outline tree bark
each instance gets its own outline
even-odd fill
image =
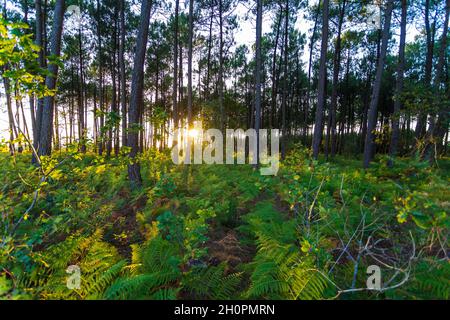
[[[120,0],[120,35],[121,37],[119,45],[119,62],[120,66],[121,88],[121,102],[122,124],[122,144],[123,146],[127,145],[127,106],[126,102],[127,98],[126,91],[126,80],[125,61],[124,54],[126,37],[125,20],[125,0]]]
[[[14,140],[17,136],[17,129],[15,125],[14,116],[12,109],[12,103],[10,82],[9,78],[3,77],[3,83],[5,91],[7,109],[10,139],[9,144],[10,154],[14,156],[15,150],[14,144],[13,142]]]
[[[99,77],[98,81],[99,93],[98,91],[99,98],[99,102],[98,111],[101,113],[100,118],[100,122],[99,124],[97,141],[98,145],[98,154],[101,155],[103,154],[103,146],[104,146],[102,133],[103,123],[104,118],[102,113],[104,109],[103,81],[103,68],[102,49],[101,26],[100,28],[101,20],[101,5],[99,0],[97,0],[97,50],[99,70]],[[97,118],[97,114],[94,114],[94,118]]]
[[[189,42],[188,47],[189,45],[188,52],[188,104],[187,108],[188,114],[188,119],[187,119],[189,129],[192,125],[193,98],[192,77],[192,71],[193,49],[193,24],[194,4],[194,0],[189,0]]]
[[[257,0],[257,7],[256,30],[256,61],[255,84],[255,128],[257,135],[257,147],[256,158],[257,164],[259,167],[259,152],[260,148],[259,141],[259,132],[261,124],[261,84],[262,62],[261,46],[262,30],[262,0]]]
[[[400,119],[400,112],[402,104],[401,101],[401,95],[403,91],[404,81],[405,56],[406,36],[407,14],[407,0],[402,0],[401,28],[400,35],[399,57],[398,61],[397,70],[397,76],[395,93],[396,95],[394,103],[394,112],[392,116],[392,132],[390,144],[389,155],[390,158],[388,164],[388,165],[392,167],[394,159],[397,156],[400,133],[399,123]]]
[[[432,164],[437,156],[436,152],[438,142],[442,142],[446,133],[448,130],[448,119],[449,107],[445,105],[441,105],[437,113],[437,121],[436,116],[434,112],[430,118],[430,125],[427,133],[426,146],[424,152],[424,157]],[[438,61],[436,68],[436,72],[433,91],[435,92],[434,97],[439,99],[441,89],[441,85],[444,80],[443,78],[447,49],[447,39],[449,23],[450,0],[446,0],[446,10],[440,47]],[[440,105],[438,101],[436,105]]]
[[[79,29],[78,39],[79,43],[79,77],[78,100],[78,117],[79,115],[78,124],[78,129],[80,152],[85,153],[86,151],[86,135],[84,123],[85,121],[85,112],[84,108],[86,107],[84,104],[84,77],[83,75],[84,67],[82,33],[82,27],[80,24]]]
[[[281,154],[281,158],[284,159],[286,154],[287,132],[286,120],[288,92],[288,60],[289,54],[288,56],[289,50],[288,45],[289,45],[288,41],[289,37],[289,2],[290,1],[286,0],[285,7],[285,15],[284,38],[284,59],[283,57],[284,62],[283,83],[283,90],[281,106],[282,133]]]
[[[223,0],[219,0],[219,25],[220,29],[219,36],[219,84],[218,82],[219,88],[219,98],[220,120],[220,128],[223,133],[224,127],[225,118],[224,105],[224,88],[223,69],[224,65],[223,60],[223,49],[224,45],[223,36]]]
[[[209,28],[208,46],[207,61],[207,67],[206,82],[205,86],[206,86],[205,94],[204,95],[207,100],[210,96],[210,83],[211,65],[211,61],[212,41],[213,43],[212,34],[212,29],[214,13],[214,8],[212,4],[211,7],[210,19]]]
[[[276,73],[277,69],[276,61],[277,57],[277,52],[280,33],[282,19],[283,15],[282,8],[280,5],[280,10],[276,30],[276,34],[274,46],[273,50],[274,50],[272,62],[272,72],[271,79],[272,83],[271,94],[271,110],[269,118],[269,128],[272,129],[274,125],[275,121],[277,93],[277,77]]]
[[[431,84],[433,63],[434,47],[434,23],[433,26],[430,23],[430,12],[431,0],[425,0],[425,21],[426,39],[427,51],[426,56],[425,67],[424,84],[426,88],[430,88]],[[415,130],[415,135],[417,139],[421,139],[426,132],[427,113],[421,110],[419,113]]]
[[[313,158],[316,159],[318,158],[322,137],[323,118],[323,114],[325,105],[326,97],[326,86],[327,76],[326,67],[327,59],[328,37],[328,33],[329,25],[328,27],[329,11],[329,0],[324,0],[323,7],[323,16],[321,52],[320,61],[319,74],[318,97],[318,101],[316,111],[314,132],[312,150],[313,148]]]
[[[128,115],[129,119],[128,145],[131,149],[129,156],[131,158],[131,162],[128,166],[128,175],[133,188],[142,186],[142,179],[140,171],[140,165],[137,157],[139,150],[139,131],[141,115],[143,107],[144,66],[148,37],[148,33],[152,4],[152,0],[142,0],[140,25],[136,41],[136,51],[134,59],[134,64],[132,78],[131,97]]]
[[[178,38],[179,28],[178,24],[179,8],[179,0],[176,0],[175,5],[174,27],[173,34],[174,38],[173,51],[173,81],[172,96],[173,112],[174,128],[175,130],[179,127],[178,110],[178,55]],[[174,135],[174,144],[176,139]]]
[[[51,155],[52,143],[53,124],[54,110],[54,103],[55,99],[54,96],[46,96],[44,100],[40,132],[38,154],[40,156]],[[61,46],[61,41],[63,26],[65,4],[65,0],[57,0],[55,5],[53,25],[51,39],[50,53],[54,56],[60,56]],[[45,85],[50,90],[54,90],[56,86],[56,82],[58,74],[58,64],[49,64],[48,69],[49,75],[47,75]]]
[[[316,10],[314,25],[313,30],[310,41],[309,53],[308,74],[308,84],[307,99],[308,107],[311,105],[311,74],[312,68],[313,52],[316,35],[316,32],[318,23],[319,15],[320,17],[321,0],[319,0],[318,4],[317,5],[317,12]],[[306,111],[305,118],[306,120],[308,115]],[[305,128],[307,125],[307,123],[305,123]],[[309,108],[304,108],[307,110]],[[305,132],[307,131],[306,129]]]
[[[336,153],[336,118],[337,108],[338,88],[340,68],[341,56],[341,44],[342,40],[341,38],[342,28],[344,20],[346,7],[346,0],[342,0],[342,5],[340,9],[338,25],[338,32],[336,41],[336,45],[334,54],[333,71],[333,83],[331,100],[330,111],[330,119],[329,124],[327,128],[327,138],[326,147],[328,151],[329,142],[331,144],[331,157],[334,157]]]
[[[365,142],[363,166],[364,168],[368,168],[372,159],[374,146],[374,131],[376,128],[378,106],[381,87],[382,77],[384,69],[387,50],[390,34],[391,20],[394,3],[393,0],[389,0],[386,7],[384,27],[383,26],[382,43],[377,68],[376,76],[373,87],[371,102],[369,109],[368,116],[367,132]]]
[[[36,0],[35,3],[36,18],[35,19],[35,44],[40,47],[38,55],[38,63],[41,68],[45,68],[45,50],[43,36],[43,21],[42,0]],[[33,108],[32,113],[34,113],[34,117],[33,138],[33,146],[35,150],[38,150],[42,115],[43,105],[43,99],[39,98],[37,101],[36,112],[34,112],[34,103],[29,107]],[[35,154],[33,152],[32,159],[32,163],[36,165],[37,161]]]

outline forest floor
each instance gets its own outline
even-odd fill
[[[379,158],[369,170],[362,170],[360,160],[338,157],[330,163],[311,161],[307,149],[298,148],[283,161],[278,176],[263,176],[249,165],[174,166],[169,155],[155,151],[148,152],[141,158],[143,186],[140,190],[130,190],[126,175],[127,158],[121,156],[108,159],[90,154],[62,153],[42,161],[43,172],[30,164],[30,154],[13,157],[0,153],[2,163],[0,203],[2,214],[2,239],[0,245],[0,298],[15,299],[33,298],[50,299],[131,299],[135,298],[156,299],[257,299],[390,298],[397,299],[448,298],[450,293],[448,251],[450,159],[441,159],[435,167],[413,159],[400,159],[389,169],[384,158]],[[367,291],[367,268],[372,265],[380,266],[382,291]],[[73,265],[81,269],[80,288],[68,289],[66,268]],[[44,173],[48,179],[39,185]],[[30,207],[37,191],[36,203]]]

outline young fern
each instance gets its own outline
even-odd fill
[[[29,288],[39,288],[39,290],[34,293],[42,299],[96,299],[100,298],[106,289],[119,275],[126,264],[126,260],[121,260],[115,248],[107,243],[102,241],[102,232],[98,229],[93,235],[89,236],[75,235],[56,245],[50,247],[45,253],[41,255],[41,263],[30,276],[22,280],[22,284]],[[80,269],[80,288],[69,289],[67,285],[67,280],[70,275],[65,270],[71,265],[77,265]]]
[[[433,299],[448,300],[450,296],[450,265],[448,261],[441,261],[439,262],[431,260],[427,260],[418,264],[415,269],[415,275],[407,288],[407,292],[410,298],[415,299]]]
[[[307,257],[302,256],[299,249],[292,243],[296,233],[295,225],[291,223],[284,223],[279,213],[275,211],[270,203],[263,203],[252,213],[247,218],[249,228],[253,233],[256,238],[256,242],[258,247],[258,251],[252,263],[253,269],[250,280],[251,284],[244,297],[256,299],[262,298],[267,299],[288,299],[292,300],[301,299],[321,299],[327,286],[327,281],[314,266],[312,260]]]
[[[177,298],[177,296],[180,290],[177,288],[164,288],[157,291],[153,294],[151,295],[151,299],[154,300],[176,300]]]
[[[129,274],[115,281],[106,291],[104,295],[105,299],[157,299],[165,296],[170,297],[176,296],[176,290],[175,283],[181,275],[178,265],[179,261],[177,257],[179,251],[174,245],[160,237],[152,239],[143,249],[136,246],[133,247],[133,268],[129,269]],[[138,263],[137,259],[141,259],[141,263]]]
[[[223,263],[217,266],[213,266],[206,268],[195,268],[188,273],[183,280],[183,289],[196,298],[203,299],[226,300],[235,298],[236,292],[241,280],[242,273],[233,273],[228,275],[224,275],[225,273],[226,264]]]

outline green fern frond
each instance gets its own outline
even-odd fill
[[[415,276],[411,283],[410,290],[409,290],[414,298],[427,299],[437,299],[448,300],[450,296],[450,263],[447,261],[428,261],[420,263],[415,269]]]
[[[179,289],[167,288],[163,289],[161,289],[152,294],[151,299],[154,300],[176,300],[179,292]]]
[[[165,270],[169,269],[175,272],[179,272],[178,268],[179,260],[179,250],[174,244],[169,242],[165,240],[160,237],[158,237],[151,240],[147,246],[143,249],[141,254],[142,260],[142,266],[143,272],[148,273],[156,273]]]
[[[172,281],[176,280],[178,278],[173,273],[168,272],[164,273],[143,274],[132,277],[127,277],[119,279],[111,286],[106,290],[104,297],[109,300],[128,299],[151,299],[151,298],[155,291],[158,291],[158,287],[169,284]]]
[[[111,285],[120,274],[126,265],[126,260],[122,260],[117,263],[100,274],[95,271],[94,275],[88,283],[89,289],[88,287],[86,291],[88,292],[87,299],[96,299],[102,296],[104,291]]]
[[[245,294],[245,297],[257,299],[261,298],[270,299],[321,299],[328,283],[326,279],[313,267],[313,262],[302,256],[298,247],[294,245],[297,230],[293,222],[285,223],[278,212],[275,211],[270,203],[264,203],[257,207],[255,211],[248,215],[247,221],[256,239],[258,251],[251,265],[254,268],[250,278],[251,283],[249,288]]]
[[[49,247],[47,251],[41,254],[41,263],[32,273],[22,280],[22,283],[41,298],[50,299],[95,299],[101,297],[104,291],[120,274],[127,262],[122,260],[114,247],[107,243],[102,241],[102,231],[98,230],[89,236],[84,236],[79,234],[68,237],[66,240],[56,245]],[[67,280],[70,275],[65,270],[71,265],[77,265],[80,269],[80,289],[69,289],[67,285]]]
[[[226,263],[223,263],[217,266],[213,266],[206,268],[196,268],[187,274],[183,282],[183,288],[196,297],[206,299],[225,300],[232,299],[234,296],[238,286],[241,281],[242,273],[233,273],[225,276]]]
[[[174,289],[170,292],[173,296],[175,288],[170,288],[175,286],[175,282],[180,279],[181,273],[179,269],[178,249],[171,243],[158,236],[141,248],[136,246],[133,249],[133,263],[124,269],[128,271],[128,275],[119,279],[107,289],[104,295],[105,299],[153,299],[160,298],[163,293],[159,291],[164,290]]]

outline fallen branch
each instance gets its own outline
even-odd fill
[[[414,239],[410,231],[410,235],[412,243],[412,253],[408,261],[408,266],[406,269],[402,269],[392,266],[386,264],[376,259],[375,260],[379,262],[389,269],[395,270],[395,275],[386,283],[388,284],[392,282],[396,278],[398,274],[402,273],[404,276],[402,280],[398,283],[394,285],[384,287],[379,289],[373,288],[358,288],[346,289],[344,290],[340,288],[330,280],[329,281],[334,284],[338,291],[337,295],[333,299],[338,298],[342,294],[347,293],[351,293],[367,291],[373,291],[381,293],[398,288],[405,284],[409,279],[412,267],[412,263],[416,256],[416,247]]]

